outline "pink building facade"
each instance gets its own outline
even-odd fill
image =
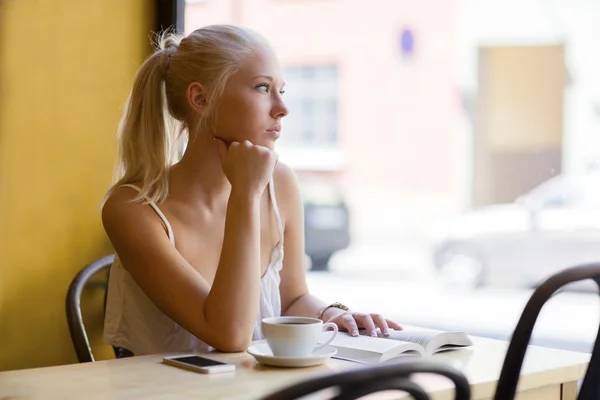
[[[186,6],[185,31],[190,32],[204,25],[219,23],[232,23],[256,29],[271,41],[284,68],[320,66],[334,66],[337,75],[336,136],[336,140],[325,145],[282,143],[278,149],[281,158],[297,170],[300,175],[314,173],[333,175],[343,189],[352,210],[354,236],[377,240],[390,235],[417,234],[439,215],[464,207],[469,177],[466,161],[465,114],[454,76],[455,64],[458,0],[423,0],[419,1],[385,0],[370,1],[348,0],[207,0],[188,2]],[[284,119],[282,135],[286,135],[286,123]],[[290,106],[290,117],[296,111]],[[296,89],[288,86],[288,93]]]

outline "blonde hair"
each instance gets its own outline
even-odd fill
[[[168,194],[169,186],[168,178],[170,166],[178,161],[183,144],[191,131],[209,128],[213,122],[217,104],[229,79],[238,69],[245,58],[256,49],[267,44],[261,36],[250,30],[229,25],[211,25],[199,29],[184,37],[171,32],[165,32],[158,34],[154,53],[147,58],[138,71],[118,128],[118,165],[116,173],[116,183],[109,189],[106,198],[123,184],[138,182],[142,191],[131,201],[142,201],[149,199],[157,203],[164,201]],[[195,116],[186,99],[187,88],[193,82],[200,82],[207,90],[208,112],[201,117]]]

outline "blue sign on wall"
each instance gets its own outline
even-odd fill
[[[414,51],[415,41],[413,32],[409,29],[403,29],[400,40],[401,52],[403,57],[409,57],[413,55]]]

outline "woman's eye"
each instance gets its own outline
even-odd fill
[[[257,89],[266,93],[268,93],[270,88],[269,84],[263,83],[265,84],[259,84],[257,87]]]
[[[286,90],[283,89],[279,91],[280,95],[284,95],[286,91]]]

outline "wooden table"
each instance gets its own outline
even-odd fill
[[[332,359],[324,366],[296,369],[285,369],[262,366],[246,353],[227,354],[213,352],[209,357],[238,364],[236,372],[223,374],[205,375],[187,371],[160,363],[162,355],[155,355],[116,360],[34,369],[0,372],[0,399],[192,399],[254,399],[292,383],[322,374],[363,367],[358,364]],[[524,364],[519,385],[519,400],[574,400],[576,395],[576,381],[584,375],[590,355],[559,350],[530,346]],[[471,384],[474,399],[490,399],[493,395],[507,346],[506,342],[474,337],[473,348],[433,355],[433,359],[453,366],[465,373]],[[453,386],[444,378],[428,375],[414,377],[437,400],[453,399]]]

